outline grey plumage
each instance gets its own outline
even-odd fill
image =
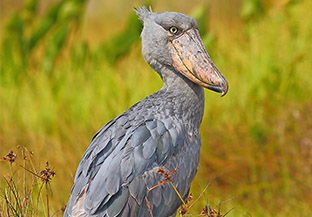
[[[160,182],[163,178],[157,171],[161,167],[169,171],[178,170],[173,176],[174,183],[183,198],[187,197],[191,183],[196,173],[198,167],[200,154],[200,140],[199,129],[204,110],[204,92],[202,87],[192,81],[191,75],[180,73],[179,64],[168,48],[174,40],[192,30],[197,34],[197,23],[194,19],[183,14],[172,12],[155,13],[142,7],[136,11],[144,26],[142,33],[142,51],[145,59],[159,74],[164,82],[162,89],[140,101],[122,114],[118,116],[104,126],[94,137],[82,158],[77,170],[74,183],[64,216],[150,216],[145,197],[149,201],[154,216],[174,216],[178,208],[182,203],[169,183],[159,186],[151,191],[147,191]],[[211,89],[209,80],[196,78],[204,81],[206,86],[201,85],[215,91],[224,93],[228,89],[223,80],[223,76],[209,68],[209,73],[216,73]],[[177,27],[180,35],[169,33],[171,25]]]

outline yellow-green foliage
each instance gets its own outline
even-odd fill
[[[225,98],[206,90],[206,110],[201,129],[202,139],[202,153],[199,171],[195,179],[191,190],[196,197],[208,183],[211,182],[201,199],[195,204],[189,213],[199,213],[206,203],[213,207],[219,203],[233,197],[237,198],[220,206],[224,213],[233,207],[237,207],[228,216],[311,216],[312,192],[312,71],[312,2],[308,0],[281,1],[276,5],[266,3],[271,1],[249,0],[242,3],[238,20],[225,22],[220,19],[213,19],[216,14],[212,10],[210,17],[206,5],[196,8],[192,14],[199,19],[205,45],[215,63],[228,80],[230,88]],[[85,11],[85,1],[76,0],[60,1],[49,8],[44,15],[40,15],[37,8],[38,0],[29,0],[23,9],[11,17],[4,26],[1,37],[0,124],[0,155],[4,156],[12,149],[16,151],[16,145],[24,146],[34,152],[33,163],[35,168],[47,161],[57,173],[51,182],[53,193],[49,198],[51,214],[62,208],[67,202],[75,171],[82,156],[92,137],[100,127],[141,99],[160,88],[162,83],[159,77],[143,60],[139,38],[141,26],[131,11],[124,15],[130,14],[126,28],[92,50],[88,42],[81,39],[81,19]],[[1,175],[11,174],[9,162],[0,162]],[[16,183],[22,184],[22,170],[14,167]],[[42,216],[47,214],[44,198],[41,206],[38,216]],[[1,216],[6,205],[2,195],[0,201]],[[1,195],[7,184],[1,177]]]

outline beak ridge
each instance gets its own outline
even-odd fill
[[[225,78],[219,71],[212,61],[207,52],[204,46],[200,37],[197,29],[190,29],[177,38],[176,38],[169,42],[169,53],[171,57],[174,68],[185,76],[190,80],[195,83],[206,88],[222,94],[222,96],[226,95],[228,88],[228,84]]]

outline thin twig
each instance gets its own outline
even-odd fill
[[[7,210],[8,216],[12,216],[10,214],[10,210],[13,210],[15,212],[16,216],[20,216],[19,215],[16,209],[14,209],[14,207],[11,203],[9,198],[8,200],[7,193],[6,191],[5,194],[5,198],[7,206]]]
[[[204,189],[201,193],[197,198],[189,207],[190,209],[194,204],[195,206],[195,203],[199,200],[202,195],[203,197],[203,195],[207,189],[211,182],[210,180],[207,185],[206,185]]]
[[[13,194],[14,198],[15,198],[16,204],[20,211],[22,210],[21,206],[19,202],[18,196],[18,192],[16,186],[14,185],[14,181],[12,180],[12,176],[10,181],[9,181],[5,178],[4,178],[6,182],[9,187],[11,194],[9,195]],[[13,184],[10,184],[11,183]],[[11,201],[11,198],[10,199]]]
[[[222,202],[221,201],[219,205],[222,205],[237,198],[241,195],[236,195],[238,196],[235,196],[226,200]]]
[[[173,184],[171,180],[170,182],[171,186],[172,186],[179,197],[181,201],[182,201],[184,206],[187,206],[185,202],[176,188]]]
[[[37,199],[37,205],[36,203],[37,207],[36,209],[37,213],[37,217],[38,215],[38,210],[39,204],[38,206],[39,200],[40,195],[41,197],[42,186],[43,188],[44,183],[42,183],[39,189]]]
[[[224,217],[228,214],[234,209],[237,207],[234,207],[232,208],[223,215],[222,217]]]
[[[49,212],[49,202],[48,189],[48,183],[45,183],[46,188],[46,192],[47,206],[47,213],[48,217],[50,217]]]
[[[151,209],[149,200],[148,200],[146,196],[145,198],[148,209],[149,213],[150,213],[151,217],[153,217],[152,209]]]

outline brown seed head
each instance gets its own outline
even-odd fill
[[[4,159],[2,160],[10,162],[11,164],[15,161],[17,156],[13,150],[10,150],[8,154],[2,158]]]

